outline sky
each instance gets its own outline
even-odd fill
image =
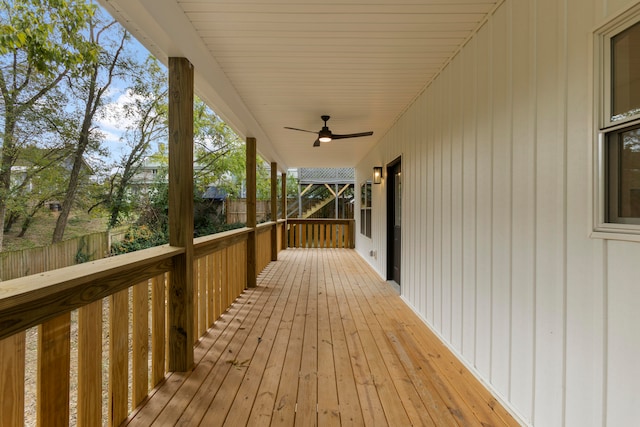
[[[129,83],[122,79],[116,79],[112,84],[107,94],[109,101],[105,106],[104,112],[107,112],[97,119],[95,124],[100,128],[105,138],[103,146],[109,150],[109,156],[104,161],[109,162],[118,161],[124,154],[128,152],[128,148],[122,138],[128,126],[132,124],[133,120],[122,117],[123,106],[132,100],[132,94],[127,89]],[[131,36],[127,43],[128,52],[137,59],[141,63],[145,61],[149,55],[149,51],[132,36]],[[105,15],[110,16],[107,11],[102,8],[101,9]]]

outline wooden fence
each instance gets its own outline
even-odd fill
[[[226,220],[228,224],[241,223],[247,223],[246,199],[225,199]],[[270,212],[271,200],[256,200],[256,219],[258,223],[267,221]]]
[[[100,232],[68,240],[47,246],[8,252],[0,252],[0,280],[4,281],[73,265],[103,258],[108,254],[109,249],[108,242],[108,232]]]

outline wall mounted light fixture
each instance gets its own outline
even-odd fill
[[[380,166],[377,166],[373,167],[373,183],[376,184],[380,184],[382,180],[382,167]]]

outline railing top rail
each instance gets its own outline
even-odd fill
[[[269,222],[265,222],[258,224],[257,224],[256,228],[259,229],[266,229],[270,228],[277,223],[274,221],[267,221]]]
[[[164,245],[127,254],[112,257],[1,282],[0,283],[0,340],[26,329],[127,288],[134,284],[171,270],[173,257],[184,252],[184,249]]]
[[[236,229],[197,238],[194,239],[194,256],[198,258],[221,249],[234,245],[234,244],[247,239],[249,233],[253,230],[250,228],[245,227]]]

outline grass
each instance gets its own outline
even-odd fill
[[[18,237],[21,223],[17,223],[9,233],[5,233],[4,238],[3,251],[14,251],[43,246],[50,244],[59,212],[53,212],[48,210],[44,210],[37,214],[32,224],[26,233],[24,237]],[[106,230],[107,218],[99,215],[89,214],[81,210],[71,212],[64,235],[64,240],[76,237]]]

